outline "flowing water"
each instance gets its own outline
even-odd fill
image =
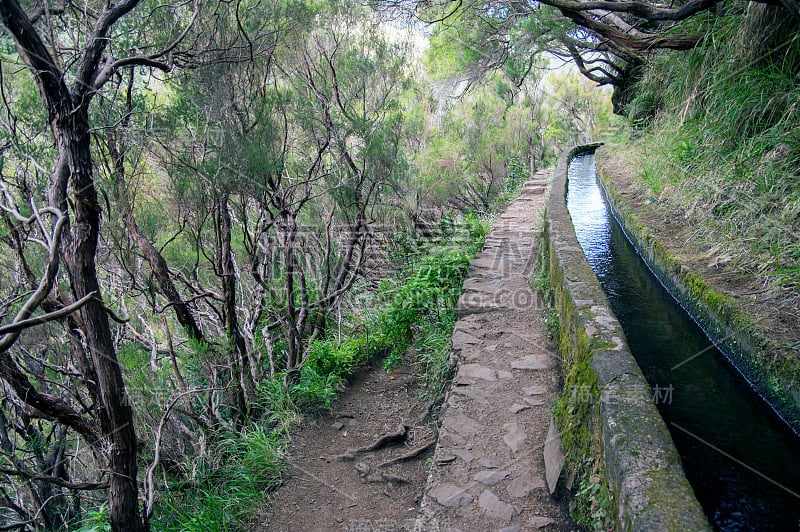
[[[657,280],[638,254],[609,210],[597,179],[593,154],[575,158],[570,165],[567,204],[579,242],[609,299],[614,313],[621,323],[630,348],[653,391],[653,398],[668,426],[680,454],[686,474],[714,529],[729,531],[774,530],[800,531],[800,441],[754,391],[685,311]]]

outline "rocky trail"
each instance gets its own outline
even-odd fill
[[[434,451],[434,425],[420,418],[422,406],[414,397],[416,378],[410,368],[387,376],[377,365],[361,372],[329,413],[306,420],[290,447],[291,476],[272,499],[268,513],[261,517],[259,530],[471,531],[577,530],[569,518],[565,503],[550,495],[564,462],[550,418],[551,396],[557,385],[558,356],[542,329],[537,295],[528,282],[535,263],[538,232],[548,176],[542,172],[525,184],[521,194],[494,223],[483,250],[473,261],[458,304],[459,319],[453,333],[453,355],[459,366],[441,412],[439,434]]]
[[[436,451],[417,523],[418,530],[502,530],[506,532],[525,530],[569,530],[573,527],[563,504],[555,503],[549,493],[547,473],[551,475],[550,484],[554,485],[562,466],[558,439],[550,425],[551,394],[557,384],[558,354],[549,346],[541,325],[537,296],[528,282],[536,260],[536,236],[544,200],[546,177],[539,174],[536,180],[526,183],[520,196],[500,217],[487,237],[484,249],[474,260],[458,306],[459,318],[453,333],[453,351],[460,364],[446,402]]]

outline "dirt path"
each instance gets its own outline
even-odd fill
[[[309,417],[294,437],[289,452],[291,475],[272,500],[257,530],[288,531],[346,530],[351,531],[471,531],[574,530],[564,505],[553,500],[547,487],[544,454],[557,471],[556,437],[549,436],[551,392],[557,384],[557,356],[542,333],[536,295],[527,282],[535,261],[536,233],[544,202],[545,173],[526,184],[521,195],[494,224],[483,252],[474,259],[459,304],[459,318],[453,337],[453,350],[460,366],[444,406],[437,449],[389,467],[378,467],[382,463],[426,446],[435,437],[432,425],[419,422],[422,406],[415,398],[418,378],[406,367],[389,376],[376,365],[360,372],[328,414]],[[359,454],[352,460],[338,456],[405,429],[406,435],[401,444]]]
[[[338,530],[365,532],[409,530],[413,528],[421,494],[427,477],[423,462],[432,454],[432,449],[414,459],[379,468],[380,464],[422,447],[434,439],[433,421],[418,424],[423,406],[416,398],[419,392],[418,379],[409,367],[398,368],[390,376],[377,362],[358,372],[330,411],[308,415],[294,434],[287,458],[291,474],[271,500],[267,511],[254,530],[304,532]],[[406,436],[399,444],[369,452],[351,453],[351,450],[371,445],[383,436],[399,432],[399,425],[407,425]]]

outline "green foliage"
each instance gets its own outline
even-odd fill
[[[84,516],[75,532],[111,532],[111,528],[109,510],[107,502],[104,502],[98,507],[87,511],[85,517]]]
[[[445,249],[425,257],[416,265],[406,281],[392,287],[387,287],[387,292],[392,298],[388,309],[381,319],[385,336],[384,342],[392,346],[392,351],[396,354],[403,354],[413,342],[415,329],[426,320],[439,321],[454,309],[471,254],[457,249]]]
[[[431,92],[438,97],[432,99],[428,116],[421,130],[421,145],[415,150],[413,165],[417,172],[414,186],[423,193],[426,205],[457,209],[463,213],[473,212],[485,215],[497,209],[498,205],[507,199],[508,181],[520,178],[519,171],[510,167],[510,161],[529,161],[529,135],[536,135],[540,128],[529,107],[531,101],[520,97],[521,89],[513,85],[502,74],[488,75],[484,84],[473,87],[471,91],[454,100],[455,94],[443,97],[441,87]],[[535,91],[534,85],[526,85],[524,91]],[[457,91],[456,86],[449,86],[447,90]]]
[[[329,408],[348,377],[362,364],[382,351],[382,346],[365,333],[354,333],[338,341],[334,339],[314,340],[309,344],[307,357],[305,362],[289,391],[291,401],[298,406],[320,406]]]
[[[286,422],[276,423],[278,421],[285,421],[291,418],[295,411],[295,406],[290,393],[282,379],[279,378],[263,379],[259,384],[256,393],[263,411],[270,413],[270,421],[275,425],[288,428]]]
[[[452,332],[456,319],[455,308],[467,270],[470,259],[483,245],[484,238],[489,228],[487,220],[468,214],[450,239],[450,244],[436,246],[425,256],[410,267],[403,282],[384,284],[383,293],[388,304],[377,320],[375,341],[389,352],[383,367],[389,372],[402,363],[411,347],[425,376],[427,393],[435,396],[441,392],[449,376],[449,349]]]
[[[323,374],[337,374],[342,375],[352,373],[356,366],[365,361],[370,353],[367,336],[361,334],[346,338],[339,342],[333,339],[313,341],[309,347],[309,354],[304,367],[311,368]]]
[[[312,366],[304,366],[300,371],[300,375],[296,382],[291,386],[291,395],[296,400],[299,405],[320,405],[329,408],[336,396],[344,381],[341,376],[333,372],[325,374],[320,372]]]
[[[545,100],[546,110],[545,118],[547,126],[544,138],[556,151],[556,157],[564,150],[577,144],[582,144],[605,139],[614,128],[618,127],[619,118],[613,116],[609,90],[605,88],[598,88],[577,72],[573,70],[551,72],[544,80],[544,89],[547,95]]]
[[[488,233],[490,229],[490,224],[487,218],[478,216],[474,214],[468,214],[463,218],[463,223],[468,239],[464,244],[464,250],[468,253],[473,255],[477,253],[483,248],[485,237]]]
[[[340,340],[331,338],[312,341],[309,345],[305,362],[288,391],[288,402],[298,406],[320,406],[329,408],[348,377],[362,364],[373,357],[385,354],[383,368],[389,372],[403,363],[410,348],[414,348],[418,360],[423,366],[431,387],[440,387],[445,381],[450,337],[455,321],[455,307],[470,259],[483,245],[483,239],[489,228],[487,220],[468,214],[457,225],[444,220],[441,228],[450,244],[429,247],[421,252],[415,251],[409,264],[398,280],[384,279],[379,297],[379,308],[362,327],[370,333],[354,331]],[[274,389],[274,383],[269,390],[265,389],[266,397],[272,397],[281,389]]]
[[[451,366],[449,356],[453,329],[456,321],[455,311],[450,313],[437,322],[423,322],[420,327],[414,347],[419,362],[423,369],[422,373],[425,377],[425,384],[427,396],[436,397],[442,393],[455,368]]]
[[[482,34],[475,27],[475,20],[459,16],[457,20],[445,25],[436,25],[430,38],[430,45],[427,49],[423,59],[426,69],[434,80],[442,80],[458,76],[483,57],[479,47],[472,45],[471,41],[481,38]]]
[[[587,529],[599,532],[609,530],[609,511],[613,511],[612,497],[607,486],[598,475],[591,475],[582,480],[576,494],[576,506],[572,514],[578,523],[583,524]]]
[[[665,185],[665,176],[663,172],[657,165],[645,164],[637,176],[645,185],[649,193],[653,196],[659,196],[664,191]]]
[[[550,341],[557,342],[559,338],[560,321],[558,312],[554,305],[554,294],[551,285],[548,252],[546,246],[540,246],[535,266],[530,279],[530,284],[538,293],[543,303],[540,310],[541,317],[547,336]]]
[[[251,425],[241,433],[221,435],[208,459],[200,464],[197,486],[184,493],[170,493],[161,504],[170,510],[160,515],[170,517],[170,521],[153,523],[156,530],[173,531],[216,531],[235,530],[261,507],[267,493],[279,485],[286,469],[281,457],[281,449],[287,440],[287,434],[280,430],[272,430],[263,426]]]
[[[723,15],[699,18],[695,23],[706,36],[699,47],[689,53],[658,53],[645,70],[628,111],[633,124],[644,127],[633,147],[639,158],[639,179],[647,192],[674,212],[682,213],[691,227],[696,227],[695,241],[707,249],[715,248],[719,256],[730,257],[731,266],[745,276],[761,278],[765,285],[788,286],[800,283],[800,186],[796,171],[800,163],[800,113],[795,112],[800,96],[796,65],[800,64],[800,40],[796,39],[795,25],[780,15],[780,9],[761,6],[749,10],[730,4]]]

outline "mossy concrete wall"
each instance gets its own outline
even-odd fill
[[[635,213],[615,189],[613,182],[603,168],[603,152],[601,148],[597,154],[598,175],[607,200],[615,217],[641,256],[663,284],[692,316],[728,357],[739,371],[775,411],[791,426],[795,433],[800,434],[800,365],[795,357],[782,356],[781,347],[774,342],[767,331],[761,330],[758,323],[746,312],[736,300],[715,290],[694,271],[687,267],[659,241],[650,228],[637,220]]]
[[[564,378],[564,393],[555,411],[569,465],[589,456],[599,456],[618,515],[617,523],[621,530],[649,531],[656,530],[709,530],[708,522],[683,471],[679,456],[666,426],[656,408],[651,390],[628,347],[620,325],[614,316],[605,295],[578,242],[566,205],[567,169],[570,160],[577,154],[595,149],[597,144],[569,150],[559,159],[546,209],[545,227],[550,283],[560,321],[559,336]],[[602,449],[584,448],[600,445]]]

